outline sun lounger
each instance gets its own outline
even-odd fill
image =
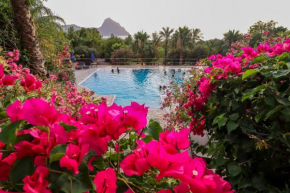
[[[84,68],[90,68],[91,66],[91,62],[92,64],[91,60],[86,60],[85,63]]]
[[[85,65],[85,63],[83,62],[78,62],[78,65],[74,68],[77,69],[82,69]]]

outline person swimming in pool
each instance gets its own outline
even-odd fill
[[[111,72],[114,73],[114,69],[112,69]]]
[[[118,67],[117,68],[117,72],[120,73],[120,71]]]

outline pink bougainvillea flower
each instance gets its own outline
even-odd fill
[[[22,103],[18,100],[17,99],[14,103],[7,107],[6,111],[9,117],[10,117],[10,121],[13,122],[24,119],[24,115],[22,110],[23,108],[23,107]]]
[[[3,78],[2,79],[2,84],[6,86],[13,85],[14,85],[14,81],[15,79],[13,75],[7,75]]]
[[[256,57],[257,57],[258,53],[255,51],[254,50],[252,47],[251,48],[250,46],[241,48],[244,52],[244,54],[243,54],[247,60],[250,60]]]
[[[0,64],[0,79],[4,77],[5,73],[4,75],[4,66]]]
[[[258,45],[257,49],[259,53],[269,52],[270,48],[271,47],[267,44],[262,44]]]
[[[134,150],[134,153],[127,156],[125,158],[120,164],[120,166],[123,170],[126,175],[129,176],[136,175],[140,176],[144,174],[149,168],[150,166],[148,162],[147,163],[147,158],[151,148],[157,144],[155,140],[151,143],[146,144],[142,141],[141,140],[137,140],[138,147]]]
[[[124,192],[125,193],[135,193],[130,189],[129,189]],[[1,193],[1,192],[0,191],[0,193]]]
[[[34,144],[30,142],[26,141],[22,141],[15,145],[14,146],[17,151],[16,154],[18,159],[25,157],[32,157],[39,154],[44,154],[45,152],[45,147],[44,149],[43,145],[38,144]]]
[[[166,144],[172,145],[172,146],[181,150],[183,150],[188,148],[190,143],[189,138],[188,138],[190,130],[188,129],[183,129],[179,132],[174,132],[166,131],[162,133],[160,133],[160,142]]]
[[[80,147],[76,145],[70,144],[69,144],[66,150],[66,154],[62,157],[60,161],[60,165],[61,167],[65,167],[69,170],[73,170],[73,174],[77,174],[79,173],[78,168],[79,167],[84,156],[88,153],[89,149],[89,145],[83,145]]]
[[[0,141],[0,149],[1,151],[6,144]],[[1,132],[1,127],[0,130]]]
[[[215,55],[212,55],[208,57],[207,60],[209,60],[213,61],[217,58],[216,57]]]
[[[190,189],[188,185],[182,183],[182,184],[179,185],[174,188],[174,192],[177,193],[189,193],[190,191]]]
[[[54,123],[50,128],[50,136],[55,138],[55,142],[58,144],[65,144],[67,141],[66,131],[65,130],[63,126],[62,126],[58,123]]]
[[[199,88],[198,88],[199,90],[203,95],[207,97],[208,96],[209,96],[214,88],[214,84],[210,83],[210,78],[207,78],[203,77],[199,80],[198,85],[199,83]]]
[[[49,183],[45,178],[47,178],[49,174],[49,169],[45,167],[41,166],[39,166],[31,176],[26,176],[23,180],[24,184],[23,189],[26,193],[51,193],[51,190],[47,189],[47,187]]]
[[[135,154],[131,154],[127,156],[126,156],[124,160],[121,162],[120,167],[123,169],[124,173],[128,176],[136,175],[140,176],[144,174],[149,168],[150,167],[146,160],[146,158],[139,157],[139,156]]]
[[[11,168],[14,164],[16,160],[16,156],[15,153],[11,153],[10,155],[5,158],[3,158],[3,153],[0,153],[0,181],[4,181],[8,179],[9,177],[9,175]]]
[[[232,73],[237,73],[241,72],[241,64],[238,62],[233,62],[224,68],[226,69],[224,70],[228,71]]]
[[[121,135],[127,130],[125,126],[122,121],[123,119],[123,114],[122,107],[115,104],[109,107],[104,103],[99,104],[101,105],[92,105],[90,104],[83,107],[79,111],[82,116],[81,121],[85,124],[91,124],[95,125],[98,129],[98,130],[100,137],[104,137],[108,136],[112,139],[117,140],[119,137]]]
[[[124,107],[123,111],[124,115],[124,120],[126,127],[130,127],[134,129],[136,131],[138,131],[142,129],[147,125],[147,121],[148,107],[145,107],[145,105],[139,105],[139,104],[135,102],[131,102],[131,105],[129,106]]]
[[[92,125],[87,125],[89,126],[83,125],[82,127],[82,131],[79,132],[77,137],[80,144],[88,144],[90,149],[94,150],[98,156],[100,156],[107,151],[108,141],[106,137],[100,137],[100,133],[96,126]]]
[[[116,181],[117,181],[116,175],[115,171],[111,168],[109,168],[103,171],[98,172],[94,180],[95,186],[96,184],[96,189],[97,189],[96,193],[115,193],[117,189]]]
[[[54,107],[51,106],[48,102],[43,99],[32,98],[25,101],[25,103],[23,105],[23,112],[25,120],[29,123],[33,125],[40,126],[50,126],[61,118],[60,114],[57,113]]]
[[[235,193],[235,191],[230,189],[232,189],[232,188],[231,184],[228,182],[222,179],[219,175],[215,174],[210,174],[212,175],[208,175],[204,176],[204,183],[207,187],[208,190],[211,190],[211,192],[228,193]]]
[[[171,193],[173,192],[169,189],[165,189],[167,190],[160,190],[156,193]]]

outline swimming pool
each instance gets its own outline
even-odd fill
[[[189,68],[174,69],[172,68],[152,68],[148,69],[130,68],[120,68],[119,74],[116,69],[116,68],[107,68],[100,68],[90,76],[79,84],[87,87],[92,90],[98,94],[103,95],[116,95],[114,102],[119,105],[123,106],[130,105],[131,101],[137,102],[140,104],[144,104],[149,107],[153,109],[159,109],[161,106],[161,100],[160,95],[164,95],[164,91],[162,88],[160,91],[160,86],[166,86],[170,85],[170,82],[173,81],[180,83],[188,76],[188,72]],[[115,71],[113,73],[112,69]]]

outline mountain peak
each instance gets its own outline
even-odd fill
[[[126,36],[130,35],[126,30],[125,28],[121,26],[121,25],[110,18],[106,18],[103,23],[101,27],[99,28],[98,29],[100,33],[103,37],[114,35],[115,36]],[[75,31],[77,31],[81,29],[83,27],[78,26],[74,24],[70,24],[72,25],[64,25],[62,26],[66,33],[67,32],[70,27],[73,27]]]
[[[104,36],[111,36],[113,34],[115,36],[126,36],[130,35],[126,30],[125,28],[121,26],[121,25],[110,18],[106,18],[103,23],[101,27],[99,28],[98,29],[101,35]]]

